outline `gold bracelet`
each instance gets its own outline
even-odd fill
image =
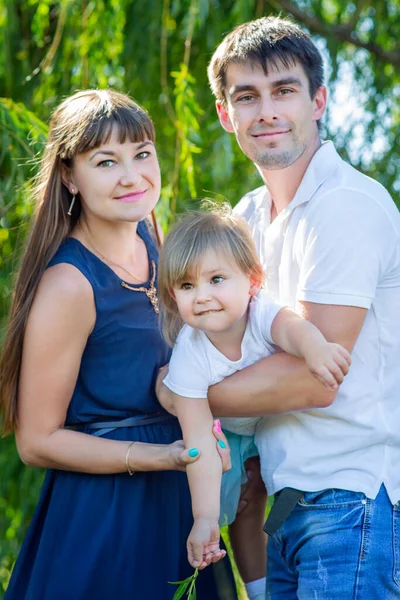
[[[127,472],[128,472],[130,476],[134,475],[134,471],[131,470],[129,463],[129,458],[131,449],[135,442],[131,442],[128,447],[126,452],[125,459],[125,463],[127,468]]]

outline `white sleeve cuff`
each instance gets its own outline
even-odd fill
[[[188,398],[207,399],[208,395],[208,390],[195,390],[183,388],[173,383],[170,378],[169,373],[163,381],[163,382],[168,388],[176,394],[180,396]]]
[[[359,296],[351,294],[324,292],[318,292],[307,290],[300,290],[297,295],[297,300],[300,301],[311,302],[319,304],[325,304],[345,306],[351,306],[369,309],[372,303],[373,298],[365,296]]]

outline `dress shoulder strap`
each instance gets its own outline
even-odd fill
[[[90,263],[89,263],[86,249],[79,241],[74,238],[67,238],[60,247],[47,266],[47,268],[63,263],[70,264],[78,269],[88,280],[91,283],[92,287],[95,283],[93,275],[93,270]]]
[[[146,218],[138,223],[138,233],[142,238],[146,244],[150,258],[153,260],[158,261],[158,257],[159,251],[158,243],[154,229],[154,228],[149,218]]]

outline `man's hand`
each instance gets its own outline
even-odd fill
[[[260,467],[260,460],[259,456],[255,456],[246,460],[245,467],[247,478],[247,482],[242,487],[237,513],[238,516],[240,514],[249,507],[250,511],[252,508],[252,504],[255,500],[257,502],[260,498],[265,499],[267,496],[266,488],[261,476]]]

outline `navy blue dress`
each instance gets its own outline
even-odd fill
[[[56,470],[48,470],[40,499],[17,561],[5,596],[7,600],[171,600],[176,587],[167,583],[188,577],[193,571],[187,561],[186,540],[192,524],[190,496],[185,472],[172,471],[96,475]],[[160,413],[161,408],[153,391],[158,368],[169,361],[169,351],[160,334],[156,315],[146,293],[124,289],[117,275],[76,239],[68,238],[48,266],[66,262],[78,268],[93,286],[96,310],[96,323],[85,348],[75,389],[68,409],[66,425],[78,426],[85,431],[86,424],[102,421],[121,420],[135,415]],[[177,420],[169,417],[165,422],[111,430],[101,435],[113,439],[168,444],[183,437]],[[211,568],[207,568],[198,576],[198,600],[234,600],[236,596],[227,558]],[[146,223],[140,221],[137,231],[146,244],[150,261],[157,263],[157,249]]]

